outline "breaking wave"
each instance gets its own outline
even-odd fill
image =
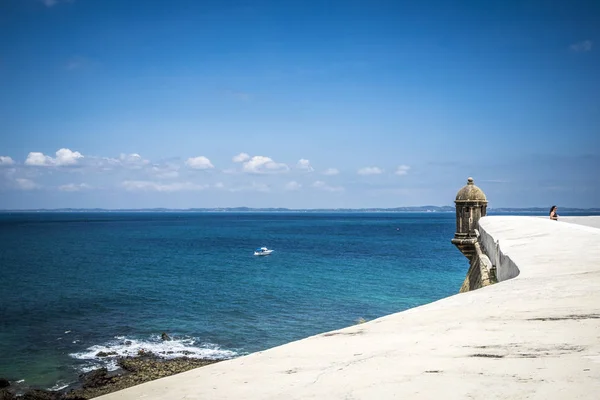
[[[240,354],[231,350],[222,349],[216,344],[201,342],[194,338],[187,337],[179,338],[175,337],[170,340],[162,340],[160,336],[154,335],[145,340],[123,336],[118,336],[104,344],[91,346],[81,352],[68,354],[74,358],[85,362],[78,369],[82,372],[88,372],[98,368],[105,367],[110,371],[118,370],[117,357],[134,357],[143,354],[151,353],[165,359],[171,359],[183,357],[202,359],[222,360],[236,357]]]

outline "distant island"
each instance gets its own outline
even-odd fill
[[[160,208],[124,209],[82,208],[35,209],[10,209],[0,210],[1,213],[14,212],[292,212],[315,213],[323,212],[336,213],[336,212],[345,213],[384,212],[455,212],[455,206],[435,206],[428,205],[424,206],[397,207],[391,208],[329,208],[307,209],[275,208],[230,207],[206,208],[194,208],[182,209]],[[492,208],[488,207],[488,213],[511,213],[515,212],[522,213],[549,213],[549,207],[507,208]],[[561,207],[561,212],[569,213],[573,212],[582,213],[600,213],[600,208],[577,208]]]

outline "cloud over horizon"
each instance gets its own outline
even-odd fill
[[[315,171],[311,165],[309,160],[307,159],[300,159],[297,163],[297,167],[299,170],[303,170],[309,172]]]
[[[246,161],[250,159],[250,158],[249,154],[245,153],[239,153],[239,154],[233,157],[232,160],[235,163],[241,163]]]
[[[132,191],[167,192],[194,191],[204,190],[209,187],[206,185],[195,184],[191,182],[169,183],[167,184],[150,181],[124,181],[121,185],[125,190]]]
[[[289,171],[289,167],[283,163],[278,163],[269,157],[263,156],[254,156],[249,159],[243,163],[242,170],[248,173],[262,174],[273,173],[280,173]]]
[[[185,163],[189,168],[200,170],[212,169],[215,167],[214,166],[208,158],[204,156],[200,156],[196,157],[188,158]]]
[[[55,152],[56,157],[54,158],[39,152],[30,152],[25,161],[25,165],[32,166],[47,167],[58,166],[56,167],[67,166],[73,166],[78,164],[79,161],[85,157],[80,153],[66,148],[62,148]]]
[[[473,169],[467,164],[453,165],[452,169],[446,164],[433,164],[428,162],[420,167],[418,184],[411,175],[412,167],[405,164],[384,167],[370,166],[357,169],[347,166],[363,177],[380,176],[377,180],[357,179],[350,174],[344,175],[336,168],[321,169],[319,176],[324,177],[329,176],[333,182],[315,179],[311,162],[303,158],[289,164],[278,162],[267,156],[251,156],[246,153],[241,153],[234,157],[238,162],[233,170],[217,170],[207,156],[152,161],[143,157],[138,153],[122,153],[116,157],[104,157],[84,154],[67,148],[61,148],[52,156],[39,152],[29,152],[24,162],[7,155],[0,156],[0,192],[8,195],[12,192],[21,196],[30,196],[40,190],[47,194],[54,192],[56,196],[37,196],[40,202],[53,197],[59,200],[68,194],[69,204],[77,200],[81,193],[92,190],[101,198],[106,195],[123,196],[123,201],[134,201],[135,197],[129,197],[124,193],[163,193],[176,204],[183,198],[187,198],[195,192],[204,191],[203,199],[228,199],[234,206],[245,205],[248,200],[255,197],[265,204],[272,200],[277,207],[277,199],[285,202],[282,206],[293,204],[304,205],[316,201],[343,205],[352,204],[354,198],[364,196],[366,201],[391,202],[390,196],[411,199],[417,195],[430,196],[429,192],[419,191],[418,185],[429,175],[429,184],[439,187],[445,184],[439,177],[440,165],[444,171],[456,170],[459,176],[447,178],[462,184],[463,177],[471,174],[460,171]],[[573,165],[580,165],[588,171],[598,165],[598,156],[588,155],[581,158],[570,157],[561,170],[579,170]],[[504,186],[514,186],[515,179],[510,171],[517,169],[522,176],[524,170],[531,170],[532,157],[526,157],[520,170],[512,164],[509,170],[503,167]],[[489,192],[500,189],[499,180],[490,179],[498,176],[484,169],[479,175],[482,183],[488,183]],[[557,192],[552,184],[543,181],[539,189],[551,195]],[[595,195],[594,189],[587,188],[585,196]],[[398,187],[398,181],[391,177],[402,177],[402,187]],[[436,199],[432,198],[426,204],[435,204]],[[82,197],[81,201],[89,201],[89,196]],[[340,194],[334,198],[325,193]],[[211,170],[207,174],[196,171]],[[234,193],[245,193],[235,198]]]
[[[11,166],[15,164],[14,160],[11,157],[7,156],[0,156],[0,167],[3,166]]]

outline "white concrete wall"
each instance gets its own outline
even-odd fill
[[[484,217],[480,219],[479,230],[480,237],[479,239],[483,252],[487,255],[491,262],[496,268],[496,275],[498,282],[504,281],[515,277],[519,275],[520,271],[516,264],[506,255],[501,251],[499,240],[495,240],[486,230],[484,220],[489,217]]]
[[[597,228],[600,228],[600,216],[589,216],[583,217],[579,216],[569,217],[563,217],[559,216],[558,222],[565,222]]]

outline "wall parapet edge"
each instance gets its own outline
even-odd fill
[[[493,266],[495,273],[496,281],[500,282],[517,277],[520,274],[520,270],[510,257],[503,253],[500,247],[500,242],[492,237],[484,228],[479,225],[479,234],[478,242],[482,249],[483,253],[487,255]]]
[[[478,289],[492,284],[510,279],[519,275],[520,271],[511,258],[503,253],[500,248],[500,243],[496,240],[478,224],[478,229],[476,230],[477,240],[473,247],[474,251],[470,261],[470,266],[464,281],[459,291],[461,293]]]

